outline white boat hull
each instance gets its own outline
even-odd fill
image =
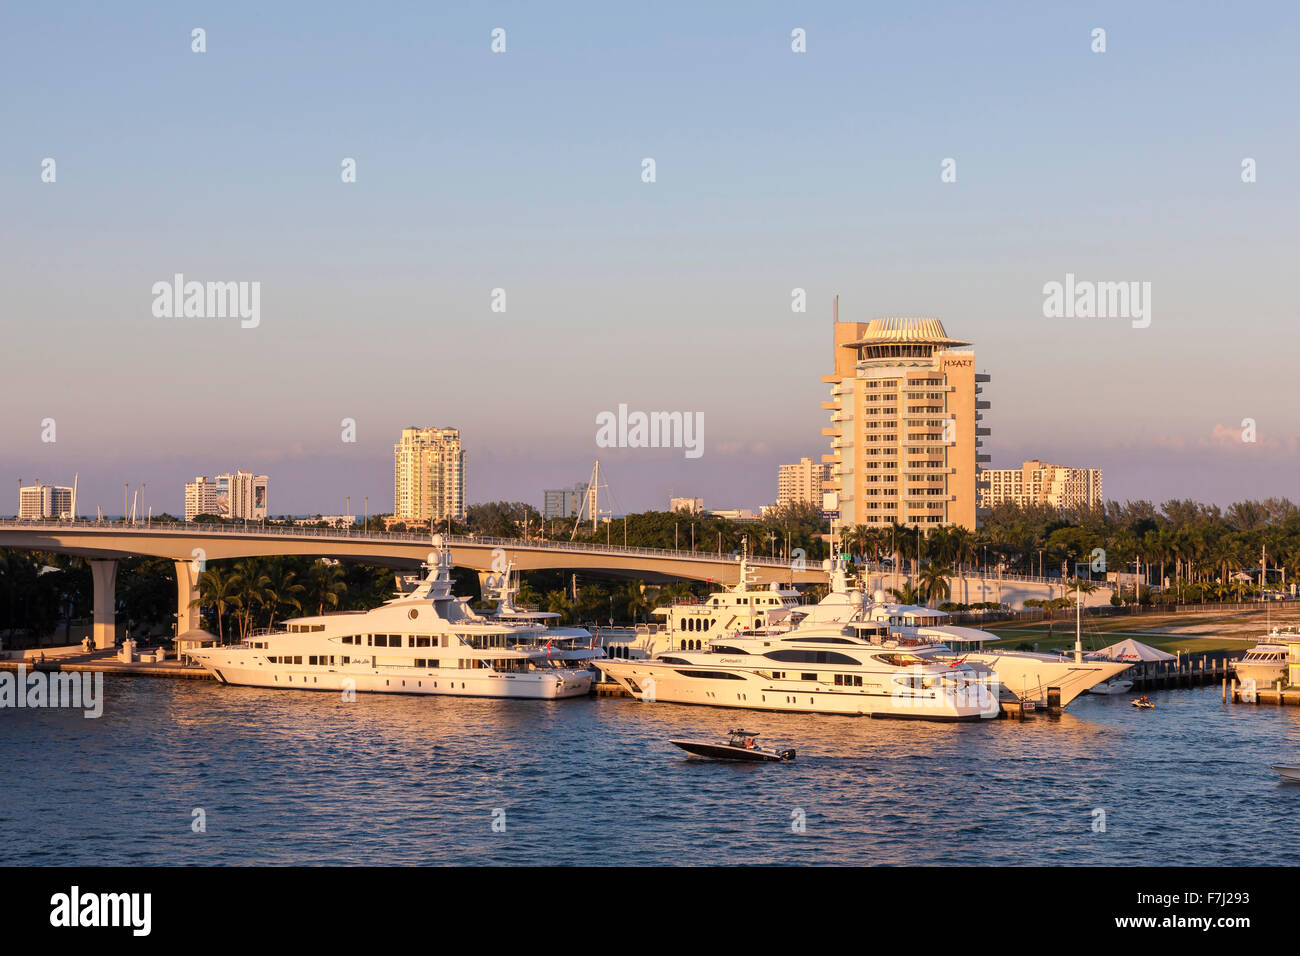
[[[918,691],[908,697],[886,690],[858,689],[804,681],[777,681],[743,669],[732,670],[733,677],[706,678],[682,676],[676,673],[680,666],[654,660],[598,660],[595,665],[640,701],[658,703],[670,703],[759,710],[949,721],[976,720],[997,717],[1000,707],[995,693],[975,684],[969,694],[960,697],[939,690]]]
[[[1295,782],[1300,782],[1300,767],[1280,766],[1276,765],[1272,767],[1284,780]]]
[[[1089,693],[1100,695],[1118,695],[1126,693],[1132,689],[1133,685],[1133,681],[1125,679],[1114,679],[1109,681],[1105,681],[1089,689]]]
[[[1131,663],[1117,662],[1075,662],[1050,655],[1027,652],[1002,653],[986,650],[962,655],[966,663],[976,669],[986,668],[994,673],[1000,683],[1019,698],[1045,704],[1049,688],[1060,688],[1062,708],[1067,705],[1081,694],[1130,667]]]
[[[534,672],[515,674],[498,674],[485,670],[425,670],[418,673],[381,671],[316,668],[278,668],[273,671],[264,666],[249,666],[219,652],[196,655],[201,664],[222,683],[243,686],[296,690],[459,696],[496,698],[561,699],[589,694],[594,675],[588,670]]]

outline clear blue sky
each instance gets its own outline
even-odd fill
[[[82,510],[120,510],[122,484],[146,482],[154,509],[180,510],[185,478],[244,466],[271,474],[271,511],[335,512],[369,494],[372,512],[391,508],[391,445],[404,424],[459,425],[469,454],[469,499],[541,499],[541,489],[584,479],[599,452],[621,509],[665,507],[669,488],[718,508],[771,502],[779,462],[823,454],[831,297],[841,294],[841,318],[931,314],[976,347],[977,364],[989,373],[994,467],[1033,457],[1104,468],[1108,497],[1298,497],[1295,351],[1300,14],[1292,3],[1067,4],[298,4],[7,4],[0,16],[0,315],[0,477],[68,483],[80,472]],[[1153,324],[1139,331],[1123,320],[1043,319],[1041,286],[1065,276],[1153,283]],[[704,412],[706,454],[596,449],[595,415],[618,407]],[[260,280],[262,323],[153,318],[151,285],[179,272],[194,280]],[[809,313],[791,314],[791,288],[808,290]],[[1258,443],[1235,439],[1244,417],[1257,419]],[[359,442],[340,443],[341,418],[357,419]],[[1258,160],[1258,183],[1241,183],[1242,158]],[[358,182],[340,183],[342,158],[357,159]],[[507,54],[490,53],[492,28],[507,30]],[[207,30],[207,53],[190,52],[191,28]],[[939,182],[944,157],[957,159],[958,182]],[[1092,28],[1107,29],[1107,53],[1090,52]],[[494,287],[507,289],[508,312],[488,310]],[[657,183],[641,183],[641,158],[656,159]],[[807,30],[807,54],[790,52],[793,28]],[[57,160],[57,183],[41,183],[42,158]],[[57,421],[57,443],[40,442],[45,417]]]

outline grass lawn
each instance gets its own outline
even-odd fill
[[[1296,623],[1294,616],[1265,611],[1221,611],[1128,615],[1104,618],[1083,618],[1083,643],[1085,650],[1093,650],[1130,638],[1169,653],[1195,653],[1219,650],[1244,650],[1250,647],[1273,625]],[[1050,651],[1072,647],[1074,642],[1074,619],[1066,612],[1054,620],[1050,635],[1047,621],[995,624],[985,629],[1001,638],[1000,645],[1019,650],[1022,644],[1037,645],[1038,651]]]

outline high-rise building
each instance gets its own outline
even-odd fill
[[[72,517],[73,502],[72,497],[73,491],[71,487],[45,485],[37,481],[34,485],[20,486],[18,518],[23,519],[66,518]]]
[[[239,470],[232,473],[219,474],[213,478],[199,476],[185,485],[185,520],[190,521],[201,515],[212,515],[225,518],[249,520],[259,520],[267,517],[268,475],[255,475],[250,471]]]
[[[233,473],[217,476],[218,488],[224,484],[229,505],[229,517],[237,519],[260,520],[267,516],[267,499],[268,477],[264,475],[253,475],[251,471],[240,470]]]
[[[831,512],[834,525],[888,525],[892,520],[908,526],[957,525],[974,530],[977,520],[977,487],[981,480],[979,465],[990,458],[978,450],[989,429],[980,423],[990,402],[978,398],[990,376],[975,371],[975,357],[969,343],[949,337],[938,318],[883,318],[864,323],[837,321],[834,326],[834,371],[822,379],[831,386],[831,399],[822,404],[831,414],[831,425],[822,431],[831,441],[831,453],[822,457],[831,470],[823,486],[823,508]]]
[[[698,497],[670,497],[670,512],[683,512],[691,514],[698,514],[704,511],[703,499]]]
[[[812,504],[820,508],[822,504],[823,486],[829,475],[829,465],[819,462],[814,462],[812,458],[804,457],[796,464],[786,464],[779,466],[777,508],[795,504]]]
[[[585,514],[588,519],[595,509],[596,489],[583,482],[567,488],[544,490],[544,505],[542,513],[544,519],[573,518],[583,511],[584,498],[588,499]]]
[[[207,477],[198,476],[192,481],[186,482],[185,489],[185,521],[191,521],[201,515],[220,515],[222,511],[216,483]]]
[[[1039,460],[1024,461],[1020,468],[1008,469],[986,469],[981,477],[987,480],[988,486],[981,491],[981,507],[989,508],[1007,502],[1022,506],[1043,505],[1059,508],[1088,508],[1102,504],[1102,471],[1098,468],[1076,468],[1045,463]]]
[[[461,520],[465,518],[465,458],[458,429],[439,427],[410,427],[402,429],[401,440],[394,446],[394,517],[409,522],[427,523],[451,518]]]

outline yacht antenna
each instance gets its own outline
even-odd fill
[[[599,460],[596,459],[584,496],[574,520],[574,525],[570,538],[571,542],[576,537],[577,529],[582,524],[584,512],[590,511],[591,529],[593,536],[597,529],[597,521],[600,513],[599,506]]]
[[[1081,633],[1081,583],[1076,577],[1076,629],[1074,655],[1075,663],[1082,663],[1083,656],[1082,652]]]

